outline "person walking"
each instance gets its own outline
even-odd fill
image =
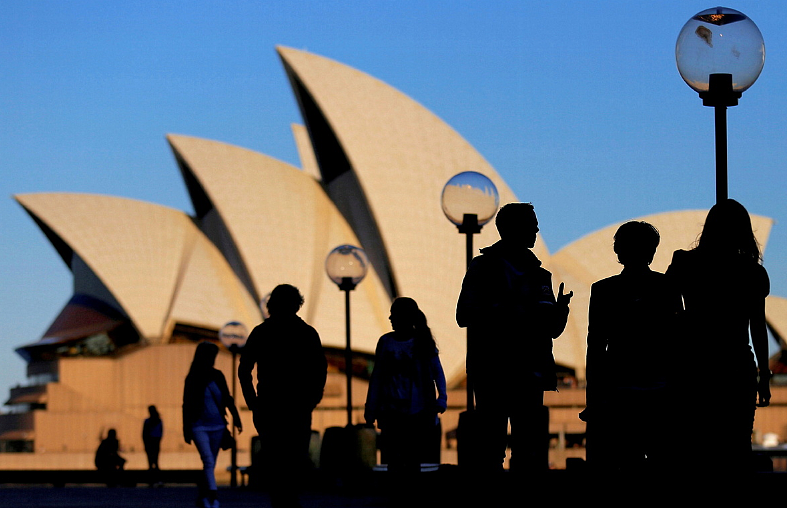
[[[299,507],[299,481],[309,464],[309,445],[311,434],[312,412],[322,398],[327,376],[327,363],[318,332],[297,315],[304,301],[300,291],[292,285],[281,284],[272,291],[267,304],[269,317],[253,329],[242,351],[238,369],[238,376],[246,403],[253,414],[254,424],[259,434],[261,446],[260,456],[263,461],[263,476],[267,481],[273,507]],[[252,372],[256,365],[257,383],[255,388]]]
[[[195,443],[203,465],[203,477],[199,487],[198,505],[204,508],[219,508],[215,475],[216,461],[224,434],[229,432],[227,428],[226,410],[230,410],[235,428],[242,433],[242,425],[239,414],[223,373],[214,367],[219,348],[215,343],[205,341],[198,344],[185,383],[183,397],[183,432],[186,443]]]

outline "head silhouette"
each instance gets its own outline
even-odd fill
[[[618,257],[618,261],[625,266],[641,265],[645,266],[649,265],[652,261],[660,241],[660,236],[658,230],[649,223],[641,221],[630,221],[620,226],[614,236],[614,251]]]
[[[536,240],[536,234],[539,230],[538,225],[538,221],[532,203],[508,203],[499,210],[496,217],[495,222],[498,232],[503,242],[511,245],[532,248]]]
[[[718,203],[711,208],[708,214],[696,248],[703,252],[721,256],[738,255],[757,261],[761,261],[761,252],[757,241],[754,235],[750,217],[745,207],[733,199],[727,199]]]
[[[390,320],[394,330],[412,330],[419,326],[424,326],[427,319],[414,300],[408,297],[398,297],[393,302],[391,306]]]
[[[199,343],[195,351],[190,370],[193,372],[200,371],[204,371],[213,367],[219,351],[218,347],[215,343],[204,341]]]
[[[392,304],[389,318],[395,332],[415,339],[415,347],[416,355],[421,355],[430,356],[436,353],[436,345],[430,329],[428,325],[426,316],[421,310],[414,299],[407,297],[397,297]]]
[[[304,302],[304,298],[296,287],[288,284],[282,284],[275,287],[271,293],[267,303],[267,307],[268,311],[271,316],[282,315],[294,315],[299,311]]]

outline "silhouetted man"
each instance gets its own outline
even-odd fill
[[[262,448],[260,455],[265,463],[264,472],[274,506],[298,506],[296,480],[308,466],[308,451],[311,432],[312,411],[322,399],[327,373],[327,363],[317,331],[296,315],[303,303],[303,298],[297,288],[290,285],[279,285],[272,292],[267,305],[270,317],[253,329],[243,349],[238,370],[239,381],[248,407],[253,411],[254,423],[260,437]],[[252,379],[252,370],[257,365],[257,384],[256,391]]]
[[[573,293],[563,294],[563,283],[556,300],[552,288],[551,273],[544,268],[532,251],[539,229],[533,206],[528,203],[512,203],[500,208],[495,223],[502,240],[481,250],[481,254],[473,259],[465,276],[457,307],[457,323],[468,328],[468,346],[467,369],[475,394],[480,440],[474,466],[489,471],[500,470],[505,458],[509,420],[511,427],[512,468],[537,472],[548,469],[548,415],[543,403],[543,391],[556,389],[557,381],[551,341],[561,334],[567,322],[569,301]]]
[[[614,251],[624,268],[620,274],[598,281],[591,286],[586,368],[587,388],[586,392],[587,408],[580,416],[587,422],[587,463],[597,472],[641,472],[646,465],[651,470],[662,470],[669,443],[667,431],[671,428],[673,418],[668,417],[668,377],[672,369],[670,359],[675,356],[674,331],[675,319],[681,308],[680,295],[670,285],[665,275],[651,270],[650,266],[660,240],[659,232],[650,223],[633,221],[621,225],[614,236]]]

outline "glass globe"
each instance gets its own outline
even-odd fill
[[[711,74],[732,74],[732,86],[734,92],[743,92],[755,82],[762,70],[765,58],[765,50],[763,38],[758,28],[751,19],[739,11],[722,7],[717,7],[700,12],[692,17],[681,30],[676,43],[676,63],[681,76],[688,85],[697,92],[708,92]]]
[[[233,347],[242,347],[245,343],[248,337],[248,332],[245,326],[241,323],[237,321],[232,321],[227,323],[220,329],[218,333],[220,341],[229,349]]]
[[[333,249],[327,257],[325,262],[326,272],[329,278],[337,285],[341,285],[344,278],[350,278],[355,286],[365,277],[369,264],[368,258],[363,249],[350,245],[342,245]]]
[[[497,212],[499,205],[499,195],[496,187],[490,179],[481,173],[471,171],[467,171],[458,174],[451,178],[444,186],[441,197],[442,210],[449,221],[458,226],[462,225],[465,214],[476,214],[479,226],[483,226],[493,218]]]

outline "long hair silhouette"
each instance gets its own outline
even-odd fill
[[[210,374],[214,368],[215,360],[218,354],[219,350],[218,346],[212,342],[204,341],[198,344],[186,379],[188,383],[192,383],[196,386],[207,385],[210,378]]]
[[[417,357],[421,357],[430,358],[438,353],[437,346],[425,315],[421,310],[413,299],[408,297],[397,297],[393,302],[391,308],[391,317],[392,323],[395,323],[395,331],[411,332],[415,338],[414,352]]]
[[[709,255],[724,256],[740,256],[760,263],[762,259],[760,247],[755,237],[749,213],[743,205],[732,199],[727,199],[715,205],[710,209],[695,249]]]

